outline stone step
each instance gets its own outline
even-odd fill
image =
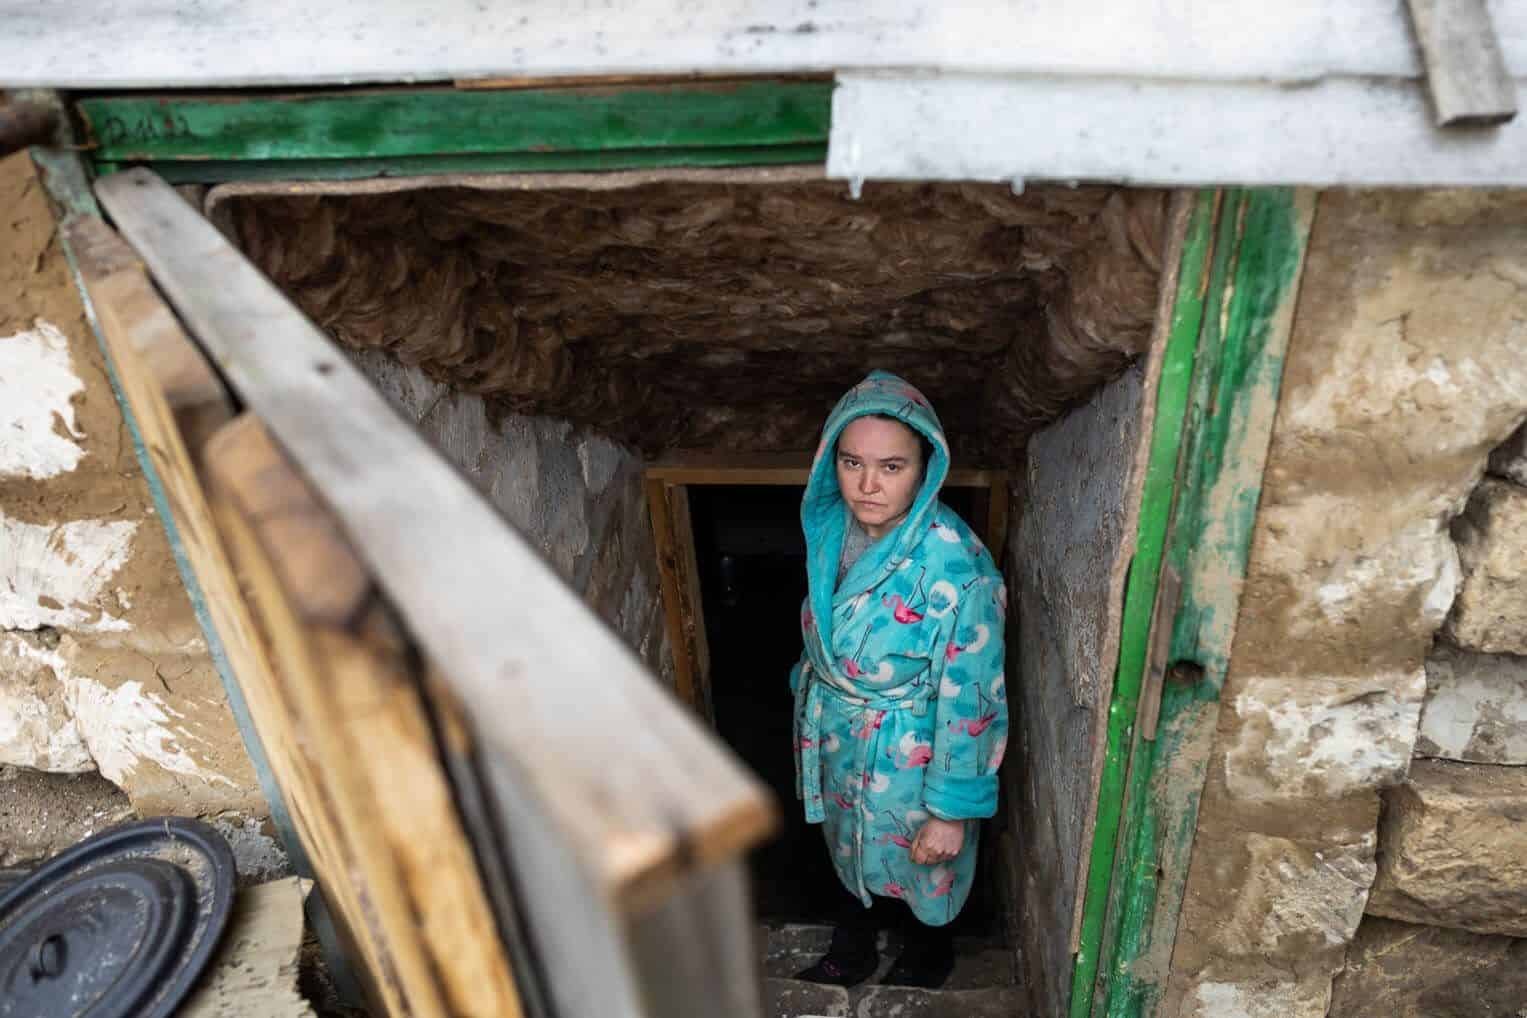
[[[788,980],[795,973],[813,964],[826,951],[831,938],[831,928],[825,925],[805,924],[780,924],[766,926],[759,934],[764,948],[763,967],[766,976]],[[1012,952],[985,939],[960,937],[955,940],[956,966],[943,989],[953,991],[1008,987],[1017,983],[1015,958]],[[881,963],[870,984],[879,979],[889,967],[899,948],[894,937],[883,931],[879,943]]]
[[[979,989],[950,989],[928,990],[905,987],[863,985],[849,989],[821,985],[783,978],[772,977],[764,979],[764,1015],[768,1018],[1027,1018],[1030,1014],[1026,995],[1016,986],[990,987]]]

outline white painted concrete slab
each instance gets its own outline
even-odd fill
[[[1306,0],[1273,6],[1248,0],[1158,0],[1149,4],[1091,0],[1032,0],[986,3],[969,0],[633,0],[620,4],[590,0],[442,0],[426,5],[406,0],[341,0],[320,4],[283,0],[254,4],[236,0],[0,0],[0,85],[143,87],[440,80],[501,75],[818,71],[867,68],[1132,76],[1167,79],[1314,80],[1334,75],[1415,77],[1420,63],[1401,5],[1391,0]],[[1487,4],[1510,67],[1527,68],[1527,4],[1493,0]]]
[[[1527,117],[1496,128],[1441,130],[1435,128],[1421,81],[1335,78],[1294,87],[1258,82],[1202,82],[969,75],[842,74],[835,96],[827,175],[849,179],[1102,180],[1162,185],[1238,184],[1513,186],[1527,185]],[[1527,81],[1517,79],[1518,93],[1527,99]]]

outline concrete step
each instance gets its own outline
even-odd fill
[[[1017,986],[929,990],[868,984],[848,989],[821,985],[783,978],[771,977],[764,980],[764,1015],[768,1018],[1029,1018],[1027,996]]]

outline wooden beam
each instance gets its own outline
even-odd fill
[[[269,658],[252,619],[202,487],[203,449],[208,438],[235,415],[234,400],[153,287],[137,255],[98,216],[78,210],[61,230],[112,370],[128,422],[141,437],[142,464],[159,492],[157,499],[193,603],[207,614],[202,621],[242,737],[295,870],[308,876],[335,871],[333,863],[313,857],[313,824],[322,813],[312,782],[304,777],[299,752],[275,695]],[[339,937],[327,935],[335,927],[320,923],[320,939],[337,980],[348,986],[356,982]]]
[[[300,878],[291,877],[239,890],[229,925],[206,969],[189,997],[174,1012],[177,1018],[317,1018],[314,1009],[298,990],[297,977],[303,932],[303,893]]]
[[[1484,0],[1407,0],[1410,16],[1424,60],[1436,124],[1441,127],[1474,127],[1500,124],[1512,120],[1516,113],[1516,86],[1507,68]]]
[[[688,628],[685,612],[686,598],[679,549],[680,536],[676,530],[668,494],[669,485],[649,476],[644,485],[653,533],[660,588],[673,663],[674,676],[673,689],[678,698],[698,713],[705,713],[695,676],[697,664],[686,636]]]
[[[673,485],[806,485],[811,465],[811,453],[746,454],[742,455],[693,452],[686,452],[665,457],[646,465],[646,477]],[[974,468],[952,468],[946,478],[945,487],[987,487],[1006,482],[1006,471],[998,469]]]
[[[515,1017],[522,1013],[471,847],[463,834],[420,693],[419,660],[331,516],[301,481],[259,423],[247,415],[227,425],[207,445],[209,475],[219,513],[272,649],[291,727],[308,752],[331,815],[322,834],[334,842],[322,853],[343,859],[343,869],[322,874],[370,956],[373,991],[388,1015]]]
[[[271,95],[122,95],[85,98],[77,104],[97,164],[146,163],[175,178],[189,181],[410,175],[425,172],[509,172],[566,169],[608,170],[663,165],[743,165],[825,161],[833,84],[829,80],[757,80],[581,87],[506,89],[402,88]]]
[[[483,747],[510,762],[519,779],[616,910],[638,911],[663,899],[685,873],[734,859],[772,830],[776,815],[767,791],[655,682],[624,642],[592,617],[587,607],[487,501],[407,424],[332,342],[212,227],[151,172],[135,170],[98,180],[96,193],[185,321],[245,403],[259,413],[294,464],[339,520],[358,555],[392,598],[406,623],[469,712]]]
[[[1011,491],[1005,473],[993,480],[989,489],[986,516],[986,533],[985,538],[988,549],[1000,570],[1004,568],[1004,557],[1009,527]]]
[[[692,704],[713,726],[715,722],[710,681],[710,657],[698,561],[687,486],[665,485],[675,556],[676,584],[682,622],[680,636],[691,674]]]

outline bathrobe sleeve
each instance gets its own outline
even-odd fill
[[[942,668],[936,711],[933,758],[924,773],[923,804],[930,813],[948,821],[991,817],[996,813],[998,793],[997,773],[1005,750],[1008,722],[1004,676],[1005,598],[1001,579],[988,576],[964,592],[949,643],[938,658]]]

